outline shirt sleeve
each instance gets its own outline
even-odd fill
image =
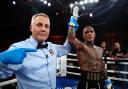
[[[0,78],[3,79],[7,78],[11,76],[13,76],[11,75],[15,72],[13,71],[18,71],[21,67],[22,64],[7,64],[5,65],[4,63],[0,62]],[[10,46],[8,50],[16,48],[16,47],[12,45],[13,46]]]
[[[5,79],[12,76],[13,75],[13,71],[6,66],[6,65],[1,62],[0,63],[0,79]]]
[[[0,79],[5,79],[11,77],[13,74],[14,73],[13,70],[12,70],[8,67],[8,63],[6,66],[4,63],[0,62]],[[9,48],[8,50],[10,50]]]
[[[71,49],[71,45],[69,44],[67,40],[66,40],[64,44],[62,45],[58,45],[56,46],[57,52],[57,56],[60,57],[68,54],[69,52],[70,54]]]

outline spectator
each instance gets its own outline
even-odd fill
[[[128,71],[128,69],[127,65],[123,64],[120,64],[120,61],[126,57],[127,57],[127,53],[128,53],[126,49],[122,48],[121,47],[120,43],[119,42],[115,42],[114,44],[114,48],[112,52],[112,56],[115,60],[116,58],[115,66],[113,66],[114,70],[121,71]],[[127,75],[125,74],[120,73],[119,72],[118,77],[121,78],[127,79]],[[127,82],[121,82],[121,85],[122,89],[127,89]]]

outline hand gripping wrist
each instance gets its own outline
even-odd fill
[[[73,16],[71,16],[70,20],[69,25],[75,27],[77,24],[77,18],[76,18]]]
[[[73,16],[72,15],[70,19],[69,26],[75,27],[74,28],[75,33],[79,27],[78,23],[77,22],[77,18],[76,18]]]

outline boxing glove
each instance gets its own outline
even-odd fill
[[[109,79],[105,80],[105,82],[104,89],[112,89],[112,83],[110,79]]]
[[[22,63],[24,58],[26,57],[26,53],[29,52],[36,52],[36,49],[26,48],[15,48],[17,49],[8,50],[0,53],[0,61],[5,64],[21,64]]]
[[[74,28],[75,33],[79,27],[77,20],[78,19],[73,16],[72,15],[70,19],[69,26],[75,27]]]

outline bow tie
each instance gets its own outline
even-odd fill
[[[37,49],[42,48],[40,49],[45,48],[49,47],[48,46],[48,44],[47,43],[43,44],[44,43],[38,43],[37,48]]]

